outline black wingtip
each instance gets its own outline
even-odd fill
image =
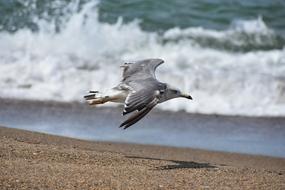
[[[125,125],[124,124],[125,123],[120,124],[119,128],[121,128]]]
[[[122,128],[124,130],[130,127],[132,125],[130,125],[123,123],[121,124],[120,124],[119,128]]]
[[[127,122],[126,124],[126,121],[122,123],[121,123],[119,127],[120,128],[124,129],[124,130],[128,128],[129,127],[131,126],[128,126]]]
[[[131,126],[129,126],[127,125],[122,123],[119,127],[119,128],[123,128],[121,129],[125,130]]]

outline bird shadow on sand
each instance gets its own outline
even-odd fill
[[[187,161],[171,160],[166,159],[152,158],[148,157],[130,156],[126,156],[126,158],[137,159],[154,160],[160,161],[164,161],[171,162],[171,164],[169,164],[161,166],[155,167],[156,170],[165,170],[182,169],[197,169],[206,168],[210,169],[219,168],[216,166],[212,165],[208,163],[200,163],[191,161]]]

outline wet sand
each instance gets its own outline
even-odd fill
[[[285,159],[271,157],[209,151],[186,148],[179,148],[121,143],[96,142],[80,140],[15,129],[0,127],[0,183],[1,189],[285,189]]]

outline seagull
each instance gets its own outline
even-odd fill
[[[89,91],[88,95],[84,96],[85,100],[91,105],[95,105],[102,104],[109,102],[124,103],[124,109],[122,115],[124,115],[132,113],[132,115],[123,122],[119,127],[126,129],[134,124],[140,120],[146,115],[158,104],[174,98],[183,97],[192,100],[192,98],[190,95],[183,93],[179,90],[170,86],[169,84],[160,82],[156,78],[155,74],[156,68],[164,62],[162,59],[146,59],[137,61],[125,63],[121,66],[123,69],[122,80],[117,86],[113,88],[107,93],[103,94],[98,91]]]

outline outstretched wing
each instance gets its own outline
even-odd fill
[[[141,119],[148,113],[152,110],[151,109],[155,107],[159,101],[159,99],[155,97],[153,100],[152,100],[145,106],[140,109],[138,109],[140,110],[129,117],[129,118],[120,125],[120,127],[123,127],[125,129],[129,127],[137,122]]]
[[[131,91],[125,101],[125,105],[123,115],[133,112],[136,112],[127,119],[119,126],[125,129],[129,127],[137,122],[145,116],[159,102],[159,95],[161,89],[165,88],[165,84],[161,83],[157,81],[155,75],[155,71],[158,66],[164,62],[162,59],[148,59],[130,63],[125,63],[122,67],[124,68],[123,73],[123,79],[121,83],[117,88],[126,89]]]
[[[126,63],[120,67],[122,67],[124,68],[123,73],[123,78],[122,82],[125,82],[139,80],[143,80],[149,78],[156,78],[155,76],[155,72],[156,68],[164,62],[162,59],[146,59],[144,60],[139,61],[132,63]]]
[[[124,128],[125,129],[129,127],[140,120],[141,119],[159,102],[160,90],[163,86],[163,84],[156,81],[156,79],[150,78],[152,79],[148,79],[140,81],[134,82],[130,82],[132,91],[130,92],[125,101],[124,112],[123,110],[123,115],[128,114],[135,111],[136,112],[132,115],[125,121],[119,126]]]
[[[135,91],[130,93],[126,98],[124,108],[123,115],[125,115],[132,112],[137,110],[139,111],[143,109],[146,106],[154,99],[158,97],[159,92],[158,90],[148,89],[142,89],[142,90],[135,92]]]

